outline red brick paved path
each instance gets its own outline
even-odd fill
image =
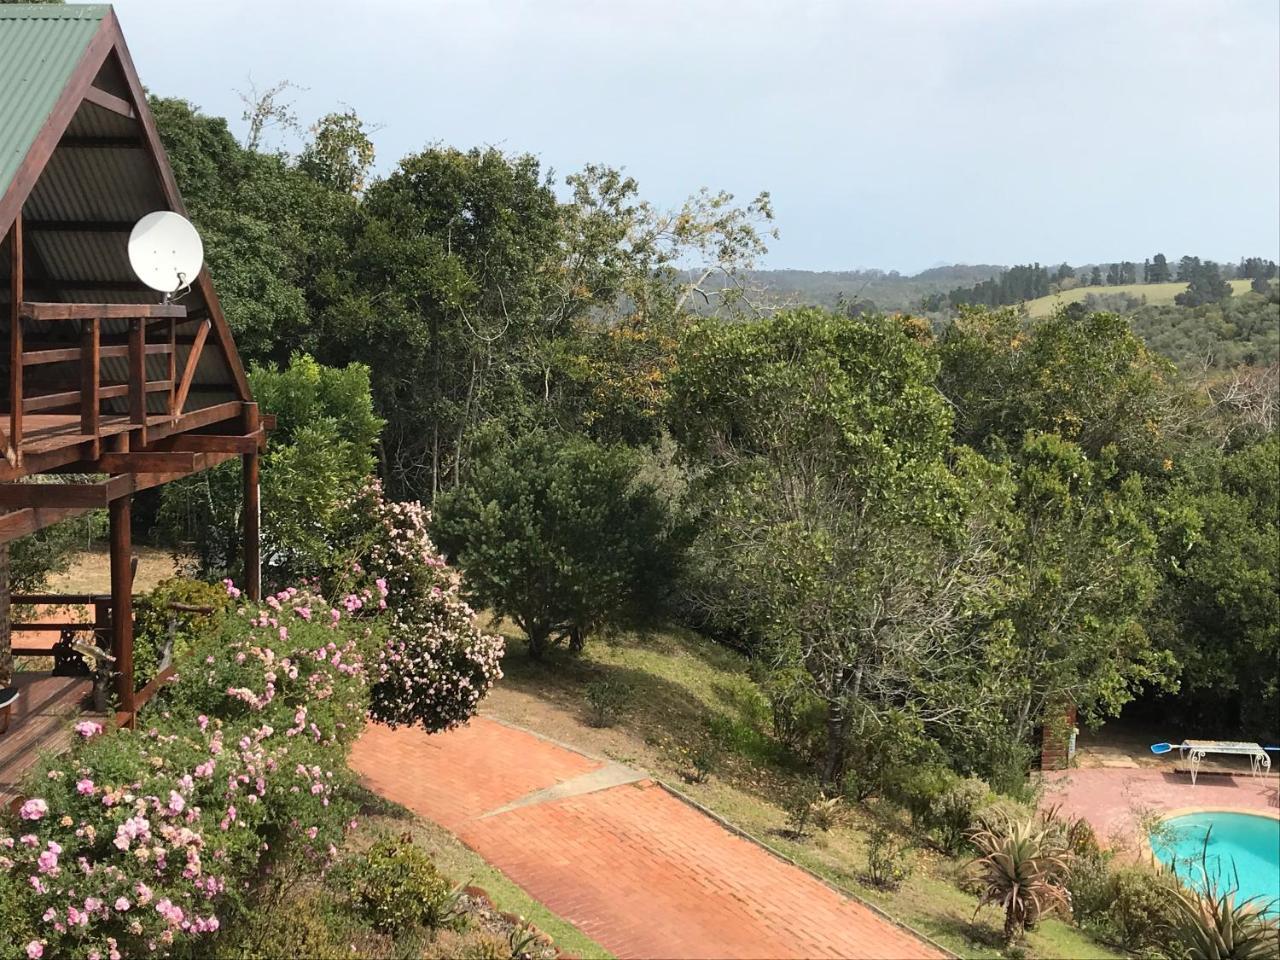
[[[477,718],[467,727],[440,736],[370,725],[354,749],[350,764],[375,791],[446,827],[547,906],[619,957],[704,958],[842,957],[847,958],[939,957],[944,955],[866,908],[735,834],[646,779],[589,791],[605,764],[489,719]],[[562,796],[540,795],[521,805],[512,802],[563,782]]]

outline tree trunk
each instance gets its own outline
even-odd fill
[[[846,748],[845,740],[847,725],[847,718],[841,705],[834,703],[828,705],[826,723],[827,736],[826,755],[823,770],[823,782],[831,787],[837,785],[844,768]]]
[[[1014,907],[1011,904],[1006,911],[1006,917],[1004,925],[1004,936],[1007,945],[1013,945],[1022,937],[1022,927],[1015,915]]]
[[[823,772],[823,782],[829,786],[837,787],[844,768],[847,752],[848,721],[847,706],[849,702],[856,702],[860,694],[863,666],[858,666],[855,671],[851,695],[846,697],[847,670],[843,669],[833,683],[831,698],[828,703],[826,724],[827,732],[826,757]]]
[[[584,648],[584,633],[583,628],[577,625],[570,626],[569,637],[569,650],[574,653],[581,653]]]
[[[526,629],[528,648],[531,659],[541,660],[547,648],[550,634],[548,629],[540,625],[534,625]]]

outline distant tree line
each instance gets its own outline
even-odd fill
[[[1232,294],[1227,281],[1234,278],[1252,279],[1254,291],[1266,294],[1268,282],[1277,275],[1277,262],[1257,257],[1243,258],[1238,265],[1225,265],[1191,256],[1182,256],[1175,270],[1164,253],[1157,253],[1140,266],[1133,260],[1077,267],[1062,262],[1055,271],[1036,263],[1014,266],[994,276],[971,285],[956,287],[946,294],[936,293],[921,298],[919,305],[924,312],[934,312],[966,306],[1008,306],[1079,286],[1114,286],[1167,283],[1175,280],[1188,283],[1189,289],[1178,296],[1180,305],[1198,306],[1220,300]]]

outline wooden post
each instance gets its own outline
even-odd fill
[[[132,494],[110,501],[109,510],[110,544],[110,572],[112,603],[112,653],[116,657],[117,689],[120,710],[129,716],[129,723],[133,724],[134,700],[132,582],[131,509]]]
[[[15,218],[10,234],[11,300],[10,387],[10,426],[8,439],[13,455],[15,465],[21,462],[21,455],[23,404],[23,324],[21,314],[21,305],[25,298],[24,281],[22,216],[20,212]]]
[[[260,454],[256,451],[242,456],[244,535],[243,551],[245,591],[252,600],[261,601],[260,510]],[[257,403],[246,403],[245,408],[245,422],[246,434],[256,433],[260,425]]]
[[[131,423],[142,426],[139,432],[139,442],[143,445],[147,443],[146,430],[146,373],[145,356],[146,328],[145,321],[141,319],[130,320],[128,344],[128,403]]]
[[[0,688],[11,686],[13,679],[13,660],[11,642],[10,556],[8,542],[0,544]]]
[[[176,357],[177,345],[177,320],[170,317],[168,324],[168,333],[169,337],[167,361],[167,378],[170,383],[167,404],[168,413],[171,419],[177,416],[176,404],[178,383],[177,382]]]
[[[100,327],[98,318],[82,320],[81,373],[81,434],[97,436],[99,427],[100,349]]]

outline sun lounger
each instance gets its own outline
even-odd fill
[[[1195,785],[1200,765],[1208,754],[1246,756],[1250,759],[1252,775],[1267,774],[1270,769],[1270,757],[1260,744],[1238,741],[1185,740],[1178,746],[1180,758],[1188,763],[1192,784]]]

